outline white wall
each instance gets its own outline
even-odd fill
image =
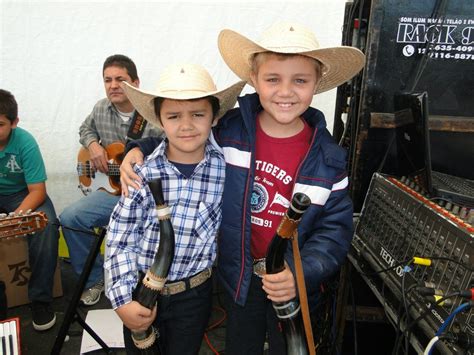
[[[30,131],[38,140],[46,165],[48,175],[47,188],[58,213],[68,204],[82,196],[77,187],[76,160],[79,144],[78,128],[97,100],[105,96],[101,76],[102,64],[107,56],[118,53],[128,55],[137,65],[142,89],[152,89],[163,67],[178,61],[190,61],[202,64],[209,70],[219,88],[238,79],[225,65],[217,50],[217,35],[222,28],[230,28],[256,40],[262,31],[277,20],[294,20],[313,28],[322,46],[336,46],[340,44],[345,0],[281,1],[229,1],[217,0],[213,2],[195,1],[94,1],[0,1],[0,88],[7,89],[15,95],[19,105],[20,126]],[[313,105],[325,112],[329,128],[332,132],[336,91],[332,91],[316,96]],[[247,87],[243,92],[251,92],[253,88]]]

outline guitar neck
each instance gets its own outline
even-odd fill
[[[78,163],[77,165],[77,169],[79,176],[90,176],[99,171],[97,170],[91,166],[89,162],[86,163]],[[107,164],[108,168],[108,172],[105,174],[108,176],[120,176],[120,165],[118,164],[113,163],[109,163]]]
[[[34,212],[24,215],[9,215],[0,217],[0,238],[6,238],[20,236],[33,233],[42,229],[46,226],[48,220],[46,214],[43,212]]]

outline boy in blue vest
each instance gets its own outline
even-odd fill
[[[39,147],[33,136],[25,130],[17,126],[19,121],[18,114],[18,105],[13,95],[8,91],[0,89],[0,210],[5,212],[24,213],[29,210],[36,211],[43,211],[47,215],[48,223],[45,229],[27,236],[28,248],[28,258],[31,271],[31,275],[28,285],[28,295],[31,302],[33,326],[36,331],[44,331],[53,327],[56,321],[56,317],[50,306],[52,299],[53,284],[58,254],[58,241],[59,237],[55,209],[46,192],[46,171]]]
[[[320,48],[313,32],[299,23],[276,23],[262,34],[260,41],[255,42],[231,30],[221,30],[218,41],[220,52],[225,62],[236,75],[254,87],[256,92],[238,99],[239,108],[228,112],[213,131],[217,143],[222,147],[226,161],[226,176],[223,201],[223,217],[219,237],[219,255],[217,269],[227,303],[226,354],[262,354],[267,333],[270,354],[286,354],[286,348],[272,302],[286,302],[296,297],[295,270],[291,247],[285,255],[286,267],[282,272],[270,275],[261,273],[267,248],[294,194],[301,191],[311,198],[312,203],[298,226],[299,245],[310,306],[315,309],[321,283],[335,274],[343,263],[350,246],[353,231],[352,218],[352,204],[347,192],[346,152],[334,142],[327,129],[323,113],[310,106],[314,95],[334,88],[349,80],[360,71],[365,62],[365,56],[358,49],[351,47]],[[135,184],[137,177],[131,172],[130,163],[142,163],[141,155],[134,148],[122,163],[122,184]],[[151,138],[138,144],[145,154],[156,145]]]

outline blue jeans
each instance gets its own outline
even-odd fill
[[[157,303],[157,317],[153,324],[159,331],[159,337],[158,344],[161,354],[166,355],[198,355],[205,330],[207,326],[211,314],[212,300],[212,277],[201,285],[177,294],[169,296],[159,295]],[[124,326],[123,328],[125,347],[128,355],[139,355],[140,352],[133,343],[130,330]]]
[[[108,225],[110,217],[115,206],[119,200],[120,196],[115,196],[103,191],[97,190],[82,198],[64,209],[59,218],[61,223],[63,234],[68,247],[70,259],[73,269],[79,277],[82,271],[95,237],[93,227],[100,227]],[[99,254],[96,259],[85,287],[89,288],[103,279],[103,263],[102,256]]]
[[[268,331],[269,354],[274,355],[286,355],[286,343],[277,317],[271,301],[267,299],[265,291],[262,288],[262,280],[253,274],[246,303],[243,307],[236,304],[226,291],[223,292],[224,296],[223,298],[227,314],[226,331],[226,343],[225,355],[256,355],[264,353],[264,343]]]
[[[38,207],[35,211],[42,211],[47,215],[48,221],[46,228],[34,234],[27,236],[29,265],[31,270],[31,274],[28,286],[28,295],[31,302],[43,302],[48,303],[52,301],[52,294],[54,278],[54,274],[56,269],[58,254],[58,242],[59,238],[57,217],[52,203],[48,196],[43,204]],[[0,209],[10,212],[15,210],[29,193],[27,189],[8,196],[0,195]]]

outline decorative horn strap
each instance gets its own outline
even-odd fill
[[[295,220],[288,217],[284,218],[283,218],[279,225],[277,229],[277,234],[282,238],[286,239],[290,239],[292,236],[293,231],[296,230],[297,227],[300,221],[300,219]]]
[[[310,355],[315,355],[316,353],[312,329],[306,289],[303,270],[299,249],[298,242],[298,233],[296,229],[293,234],[292,243],[293,254],[295,266],[297,287],[298,289],[300,305],[301,305],[302,315],[306,338]]]

